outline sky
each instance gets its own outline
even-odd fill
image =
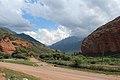
[[[67,37],[73,36],[84,37],[88,36],[89,34],[102,25],[112,20],[120,15],[120,0],[0,0],[0,27],[6,27],[10,29],[19,33],[24,33],[47,45],[50,45]]]

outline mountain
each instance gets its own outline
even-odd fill
[[[24,39],[24,40],[36,43],[40,43],[40,42],[30,36],[23,33],[19,34],[17,34],[20,38]],[[41,44],[42,44],[42,43],[41,42]]]
[[[71,37],[66,38],[50,46],[49,47],[53,49],[59,50],[65,52],[79,52],[81,47],[81,45],[83,38],[80,38],[75,36],[71,36]]]
[[[1,29],[8,32],[12,34],[17,34],[17,33],[5,27],[0,27],[0,29]]]
[[[0,53],[9,53],[10,54],[18,52],[21,53],[27,53],[31,52],[37,54],[44,53],[49,54],[53,53],[53,50],[49,48],[43,44],[31,37],[22,33],[23,34],[17,34],[17,33],[10,30],[11,29],[4,28],[0,28]]]
[[[0,29],[4,30],[16,36],[18,36],[23,39],[27,41],[38,43],[40,43],[40,42],[30,36],[23,33],[19,34],[18,34],[15,32],[9,29],[4,27],[0,27]]]
[[[97,29],[86,38],[83,40],[82,44],[82,48],[81,48],[83,53],[89,55],[87,54],[94,55],[100,55],[104,54],[105,55],[114,54],[114,55],[118,53],[120,53],[120,17],[117,18],[112,21],[111,21],[106,24],[102,26]]]

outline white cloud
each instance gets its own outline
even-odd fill
[[[0,0],[0,27],[7,27],[13,30],[21,31],[28,30],[31,28],[32,28],[32,26],[29,21],[28,21],[22,17],[22,10],[24,3],[25,5],[24,0]]]
[[[113,19],[118,16],[119,16],[120,12],[120,1],[118,0],[42,0],[37,0],[38,2],[34,4],[29,4],[29,6],[27,5],[26,7],[29,13],[35,16],[40,17],[40,16],[53,21],[59,23],[61,25],[65,26],[70,29],[72,30],[72,35],[85,36],[87,35],[97,28],[101,25],[102,25],[107,22]],[[42,5],[39,4],[42,3]]]
[[[24,31],[25,34],[29,35],[35,39],[37,39],[38,35],[36,32],[32,31]]]
[[[50,45],[65,38],[69,36],[70,36],[71,31],[67,29],[63,26],[60,25],[56,30],[51,30],[45,29],[43,28],[38,30],[38,32],[29,31],[23,32],[26,34],[31,36],[41,42],[47,45]]]

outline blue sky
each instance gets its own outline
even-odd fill
[[[60,25],[50,20],[48,20],[40,16],[40,17],[33,16],[25,11],[23,9],[22,11],[23,15],[21,16],[26,19],[30,22],[30,23],[34,25],[36,27],[32,30],[36,32],[37,32],[37,29],[42,28],[48,29],[51,30],[58,29],[56,28]],[[29,3],[34,4],[38,2],[38,0],[26,0],[26,3]],[[40,3],[42,6],[45,5],[40,2],[41,1],[43,0],[39,0]]]
[[[37,30],[37,29],[41,28],[45,28],[50,30],[57,29],[58,25],[58,24],[50,20],[45,19],[45,18],[33,16],[31,14],[27,13],[24,11],[23,10],[23,14],[22,17],[29,21],[29,22],[35,26],[36,27],[32,30],[36,32]]]

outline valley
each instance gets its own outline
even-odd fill
[[[79,37],[72,36],[64,39],[50,46],[46,46],[46,45],[38,41],[30,36],[23,33],[19,34],[6,28],[2,27],[0,29],[0,65],[1,73],[0,71],[1,77],[0,78],[3,78],[7,76],[3,75],[4,73],[6,74],[11,72],[18,71],[15,73],[23,72],[17,75],[25,74],[34,79],[29,79],[32,80],[36,79],[33,77],[35,77],[39,80],[120,80],[120,17],[118,17],[113,20],[105,24],[98,28],[86,37],[84,39]],[[4,69],[5,72],[2,73],[2,69]],[[23,77],[23,76],[24,75],[20,76]]]

